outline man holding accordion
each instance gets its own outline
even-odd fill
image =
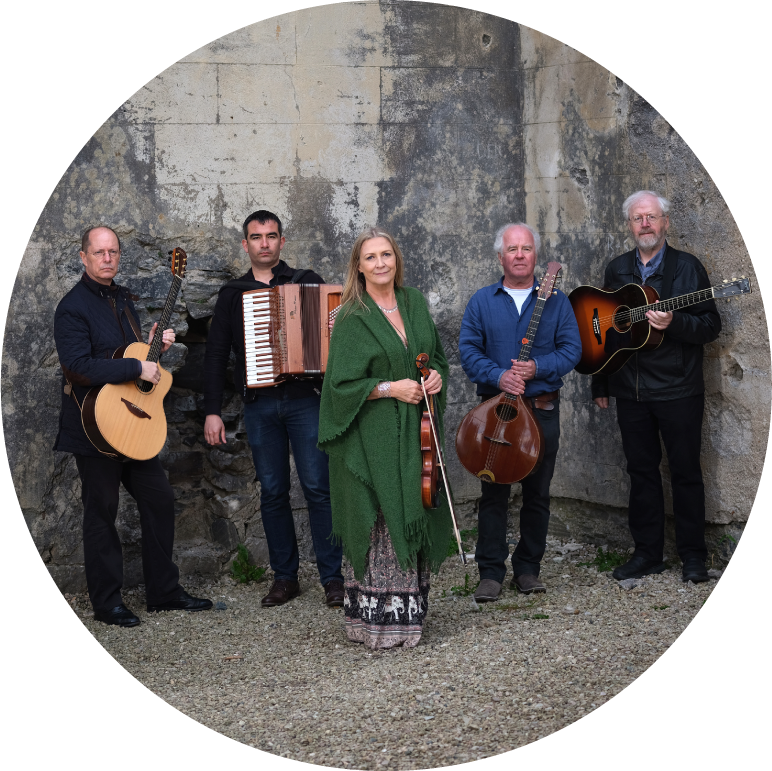
[[[258,388],[247,388],[244,319],[242,296],[245,292],[293,283],[325,284],[321,276],[309,270],[294,271],[280,257],[285,241],[279,216],[262,209],[249,215],[243,225],[243,249],[249,255],[251,266],[245,275],[221,287],[207,341],[204,369],[205,439],[213,447],[227,442],[221,413],[227,368],[231,350],[235,353],[234,381],[244,401],[244,421],[261,492],[261,513],[274,580],[269,592],[261,601],[263,607],[282,605],[300,593],[298,578],[299,554],[290,500],[290,474],[289,449],[291,444],[296,469],[308,506],[311,533],[326,604],[330,606],[342,606],[344,597],[341,568],[342,548],[330,541],[332,527],[327,456],[317,448],[321,378],[290,378],[276,384]]]

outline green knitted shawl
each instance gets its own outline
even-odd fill
[[[405,288],[395,291],[408,339],[407,351],[393,326],[366,293],[364,297],[368,310],[342,308],[335,322],[322,392],[319,431],[319,447],[329,454],[333,533],[342,543],[344,552],[358,578],[363,577],[372,529],[380,506],[402,569],[416,568],[418,556],[436,572],[447,555],[452,525],[444,489],[438,509],[424,510],[421,500],[421,460],[420,441],[421,405],[411,405],[391,397],[367,401],[368,396],[379,381],[421,380],[415,362],[418,353],[428,353],[430,366],[442,375],[443,390],[434,398],[441,443],[444,438],[442,416],[446,399],[448,367],[440,339],[422,293],[414,288]]]

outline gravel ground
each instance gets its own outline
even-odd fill
[[[679,564],[665,573],[620,585],[608,575],[578,564],[593,559],[595,547],[550,540],[542,571],[548,594],[525,597],[506,587],[498,602],[476,606],[470,596],[457,596],[468,572],[470,588],[477,584],[477,569],[450,558],[432,583],[427,621],[418,648],[371,652],[344,639],[342,609],[326,608],[313,565],[301,567],[301,596],[281,608],[261,609],[259,602],[269,583],[241,585],[229,579],[185,586],[194,594],[210,597],[220,609],[202,613],[145,614],[143,589],[125,592],[125,603],[141,616],[142,625],[128,630],[93,622],[86,596],[66,596],[94,636],[130,673],[167,702],[204,725],[245,744],[289,758],[334,767],[416,769],[456,764],[506,752],[561,729],[606,702],[646,670],[688,625],[716,584],[682,584]]]

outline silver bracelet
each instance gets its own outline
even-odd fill
[[[378,394],[378,398],[387,398],[391,396],[390,389],[391,391],[391,382],[387,381],[383,381],[378,384],[377,388]]]

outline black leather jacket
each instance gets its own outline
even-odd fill
[[[703,345],[716,339],[721,331],[721,320],[713,299],[673,312],[673,320],[666,330],[660,346],[653,350],[634,354],[619,372],[609,375],[594,375],[592,381],[592,398],[609,396],[640,401],[665,401],[704,393],[703,371]],[[677,261],[669,298],[711,287],[705,268],[695,256],[675,249],[667,244],[664,258],[656,272],[646,282],[660,294],[666,261],[674,255]],[[635,249],[612,260],[606,268],[604,287],[613,290],[630,283],[642,284]]]

